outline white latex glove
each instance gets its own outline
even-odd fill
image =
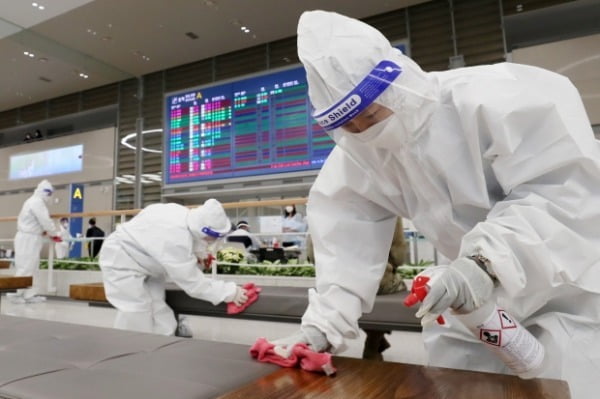
[[[447,266],[438,266],[430,268],[419,274],[430,278],[428,292],[415,316],[422,317],[422,324],[426,325],[432,322],[443,312],[449,308],[460,314],[470,313],[485,303],[491,296],[494,284],[490,276],[477,265],[473,260],[466,258],[459,258]]]
[[[307,344],[313,351],[320,352],[324,351],[329,348],[330,345],[325,335],[317,328],[312,326],[304,326],[292,335],[276,340],[270,342],[276,346],[273,349],[276,354],[285,358],[289,358],[295,345],[300,343]]]
[[[240,306],[244,304],[248,299],[247,293],[246,289],[243,288],[237,285],[236,290],[236,291],[233,297],[229,302],[233,302],[236,306]]]

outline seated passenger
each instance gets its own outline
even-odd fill
[[[232,233],[228,235],[226,240],[229,242],[242,242],[247,249],[257,249],[261,246],[259,241],[254,235],[250,233],[250,226],[247,221],[242,220],[237,223],[236,228]]]

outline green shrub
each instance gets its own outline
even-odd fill
[[[97,261],[95,258],[83,257],[85,258],[78,258],[62,259],[54,260],[53,267],[54,270],[68,270],[91,271],[100,271],[100,268],[98,264],[93,264],[75,263],[76,261],[91,262]],[[48,261],[43,259],[40,263],[40,269],[48,269]],[[69,262],[64,262],[64,260],[74,261],[73,263]]]
[[[227,262],[221,259],[224,264],[217,264],[217,274],[242,275],[284,276],[297,277],[315,277],[313,265],[307,266],[279,267],[279,261],[273,262],[266,261],[261,263]],[[97,264],[85,264],[73,262],[64,262],[64,260],[54,260],[53,270],[101,271]],[[91,262],[97,260],[92,258],[67,259],[73,261],[80,261]],[[43,259],[40,263],[40,269],[48,269],[48,261]],[[298,259],[289,259],[287,265],[298,264]],[[233,255],[228,255],[224,258],[231,259],[238,259]],[[239,265],[226,264],[226,263],[238,263]],[[204,273],[211,274],[209,270]]]

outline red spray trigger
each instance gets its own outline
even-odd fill
[[[411,289],[411,293],[405,298],[404,303],[405,306],[410,307],[414,305],[418,302],[422,302],[427,294],[427,284],[430,279],[428,276],[418,276],[413,280],[413,284]],[[445,324],[445,320],[441,314],[437,319],[438,324],[443,325]]]

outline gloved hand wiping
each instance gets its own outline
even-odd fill
[[[231,302],[235,304],[237,306],[242,306],[248,299],[247,293],[246,289],[243,288],[237,285],[236,290],[236,291],[232,299],[226,302]]]
[[[491,296],[494,284],[490,276],[477,265],[473,260],[466,258],[459,258],[447,266],[438,266],[429,268],[418,275],[423,275],[429,277],[429,290],[418,311],[416,317],[422,318],[421,324],[426,325],[436,320],[439,315],[450,307],[456,312],[461,314],[470,313],[486,302]]]
[[[276,340],[270,342],[276,346],[273,349],[276,354],[282,357],[286,358],[290,357],[293,347],[297,344],[302,343],[308,345],[310,349],[316,352],[320,352],[324,351],[330,347],[330,345],[325,335],[318,329],[312,326],[304,326],[292,335]]]

